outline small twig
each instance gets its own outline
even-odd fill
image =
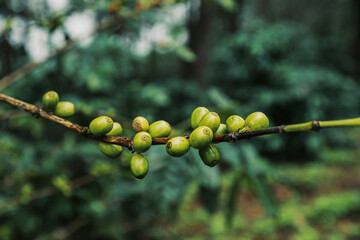
[[[4,77],[0,80],[0,92],[17,79],[18,79],[25,75],[44,63],[44,61],[40,61],[42,62],[31,62],[22,67],[15,71]]]
[[[53,240],[61,239],[65,239],[70,236],[75,232],[88,223],[88,220],[87,220],[82,217],[78,217],[69,223],[63,228],[55,231],[47,235],[46,234],[46,239],[55,239]]]
[[[46,197],[53,195],[54,195],[60,192],[57,188],[53,187],[47,187],[40,189],[33,192],[29,198],[28,202],[32,201]],[[71,189],[75,189],[87,184],[88,184],[96,180],[96,177],[92,175],[86,175],[84,176],[76,179],[70,182],[69,185]],[[5,208],[10,208],[14,206],[19,205],[21,201],[20,199],[22,199],[19,197],[14,197],[4,202],[0,202],[0,209]]]

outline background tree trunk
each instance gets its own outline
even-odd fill
[[[356,36],[353,43],[352,52],[353,57],[355,61],[355,78],[356,76],[358,83],[360,80],[360,30],[359,32],[360,26],[360,1],[356,0],[353,0],[354,10],[355,22],[353,28],[354,26],[354,32],[356,32]]]
[[[195,53],[197,57],[196,61],[192,62],[193,63],[184,62],[183,67],[183,76],[188,79],[195,79],[201,87],[206,87],[205,68],[206,70],[208,55],[209,40],[208,42],[212,20],[214,17],[214,8],[213,4],[209,4],[203,1],[201,1],[198,9],[193,9],[190,14],[189,19],[187,26],[189,38],[188,47]]]

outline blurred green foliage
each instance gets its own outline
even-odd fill
[[[223,122],[233,113],[245,117],[256,110],[268,114],[271,126],[297,122],[355,117],[359,115],[359,90],[355,66],[360,60],[351,55],[357,42],[354,36],[358,28],[354,21],[351,27],[337,24],[349,22],[357,6],[354,1],[336,1],[332,7],[325,0],[319,1],[327,6],[324,17],[319,17],[323,7],[320,3],[290,1],[286,4],[278,1],[237,1],[233,0],[193,1],[164,1],[161,6],[145,11],[138,10],[159,1],[66,1],[62,8],[49,1],[38,2],[11,0],[0,3],[0,76],[5,76],[34,58],[44,49],[53,50],[57,45],[57,39],[74,39],[74,34],[85,28],[86,24],[117,16],[119,21],[115,26],[83,40],[73,50],[57,55],[30,74],[16,81],[4,90],[5,94],[35,104],[40,104],[42,94],[49,90],[58,91],[61,100],[72,101],[78,111],[70,120],[84,126],[99,115],[108,115],[124,126],[124,136],[132,136],[131,120],[140,114],[152,122],[163,118],[173,126],[173,136],[189,133],[191,111],[198,106],[205,106],[219,113]],[[0,104],[0,239],[240,239],[257,239],[261,237],[268,239],[355,239],[360,237],[359,226],[359,177],[355,174],[360,168],[356,161],[359,132],[355,130],[333,129],[316,133],[304,133],[263,137],[231,144],[225,143],[217,144],[223,156],[221,163],[215,168],[206,168],[193,148],[182,158],[173,158],[166,154],[164,146],[154,146],[145,154],[150,163],[149,173],[143,181],[134,180],[129,170],[130,151],[124,150],[123,155],[117,160],[107,159],[97,148],[97,143],[81,137],[54,124]],[[321,22],[335,27],[318,30]],[[70,29],[77,22],[83,23],[75,32]],[[190,26],[195,22],[203,24],[200,30]],[[34,40],[33,31],[45,35]],[[332,11],[339,12],[334,18],[326,18]],[[309,17],[306,12],[318,10]],[[117,5],[115,13],[109,8]],[[201,44],[191,44],[198,39]]]

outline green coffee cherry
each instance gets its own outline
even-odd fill
[[[106,116],[101,116],[99,117],[98,117],[93,120],[92,121],[89,126],[89,129],[92,134],[96,136],[103,136],[110,132],[112,130],[113,126],[113,121],[110,117]]]
[[[75,112],[75,108],[73,103],[66,101],[62,101],[57,104],[54,112],[56,116],[63,117],[63,118],[72,116]]]
[[[203,107],[198,107],[192,112],[191,119],[191,126],[194,130],[195,129],[200,126],[199,125],[199,124],[202,119],[209,111],[207,108]]]
[[[45,110],[51,112],[55,111],[55,109],[59,101],[59,97],[57,93],[54,91],[49,91],[43,95],[42,101],[42,105]]]
[[[211,129],[209,127],[205,126],[203,126],[196,128],[190,135],[189,141],[191,146],[192,147],[198,149],[204,148],[208,146],[211,142],[213,138],[213,133]]]
[[[220,119],[219,115],[215,112],[209,112],[203,117],[199,124],[199,126],[205,126],[209,127],[212,131],[212,132],[216,132],[220,124]]]
[[[264,113],[260,112],[254,112],[247,117],[245,121],[245,125],[247,128],[248,126],[251,131],[255,131],[264,129],[268,128],[269,124],[269,121],[267,117]]]
[[[223,135],[227,133],[227,129],[226,125],[221,123],[219,126],[219,127],[215,133],[213,134],[216,135]]]
[[[120,156],[122,152],[122,147],[118,145],[114,144],[105,143],[103,142],[99,142],[99,148],[102,153],[111,158],[116,158]]]
[[[111,131],[106,134],[106,135],[113,136],[120,136],[122,134],[123,130],[123,129],[120,123],[116,122],[113,122],[113,126]]]
[[[135,135],[133,141],[133,146],[134,150],[138,153],[142,153],[145,152],[150,148],[152,143],[152,139],[149,133],[142,131],[144,132],[140,132]]]
[[[141,116],[136,117],[133,121],[132,124],[133,129],[137,132],[146,131],[148,131],[149,127],[149,123],[148,123],[147,119]]]
[[[189,151],[190,145],[189,141],[184,137],[173,137],[175,138],[171,138],[166,144],[166,150],[168,154],[175,157],[179,157],[185,154]]]
[[[121,166],[126,167],[130,167],[131,159],[133,155],[130,151],[124,151],[120,158],[120,162]]]
[[[151,137],[156,138],[163,137],[167,137],[169,136],[171,131],[171,127],[169,123],[163,120],[160,120],[155,122],[151,124],[150,125],[148,131],[151,136]]]
[[[245,122],[243,118],[237,115],[231,115],[226,121],[226,127],[228,132],[235,132],[239,131],[239,129],[243,128],[245,124]]]
[[[149,167],[148,161],[146,157],[141,154],[135,154],[131,159],[130,165],[131,171],[135,177],[139,179],[143,179],[146,175],[148,171]]]
[[[219,150],[213,145],[211,144],[207,147],[199,150],[199,154],[201,158],[205,165],[212,167],[216,165],[220,160],[220,154]]]

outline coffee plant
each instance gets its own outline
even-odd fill
[[[313,2],[291,1],[179,0],[29,1],[11,0],[0,2],[0,143],[0,239],[262,239],[358,239],[360,234],[356,216],[360,211],[359,206],[357,150],[360,120],[359,104],[360,94],[357,78],[357,22],[350,10],[356,11],[356,1],[344,0],[329,4],[323,0]]]
[[[90,122],[89,127],[83,127],[59,117],[69,117],[75,113],[74,106],[71,102],[59,102],[59,96],[55,91],[51,91],[44,94],[42,100],[43,106],[35,106],[10,97],[4,94],[0,94],[0,101],[20,108],[31,113],[35,116],[44,118],[64,126],[86,137],[100,141],[99,146],[100,151],[110,158],[115,158],[120,157],[122,150],[121,145],[126,147],[133,153],[137,153],[131,158],[130,165],[131,171],[136,178],[143,179],[147,174],[149,167],[149,163],[147,159],[143,154],[150,149],[152,144],[165,144],[167,153],[172,156],[177,157],[184,155],[188,152],[190,146],[198,150],[200,158],[206,166],[213,167],[220,161],[220,152],[212,143],[229,142],[233,142],[238,140],[262,135],[278,133],[308,131],[314,130],[317,131],[322,128],[341,127],[360,127],[360,118],[326,121],[319,121],[315,120],[305,123],[286,125],[269,128],[269,120],[265,114],[261,112],[256,112],[252,113],[244,119],[240,116],[236,115],[232,115],[227,118],[224,128],[226,130],[221,130],[222,135],[216,135],[222,121],[216,112],[211,112],[205,107],[198,107],[193,111],[189,120],[193,129],[189,135],[184,136],[168,137],[171,133],[171,125],[162,119],[149,124],[146,118],[140,116],[135,118],[132,123],[133,128],[137,133],[132,137],[122,137],[121,135],[123,130],[121,124],[113,121],[109,116],[100,116],[94,119]],[[53,110],[55,115],[50,112]]]

